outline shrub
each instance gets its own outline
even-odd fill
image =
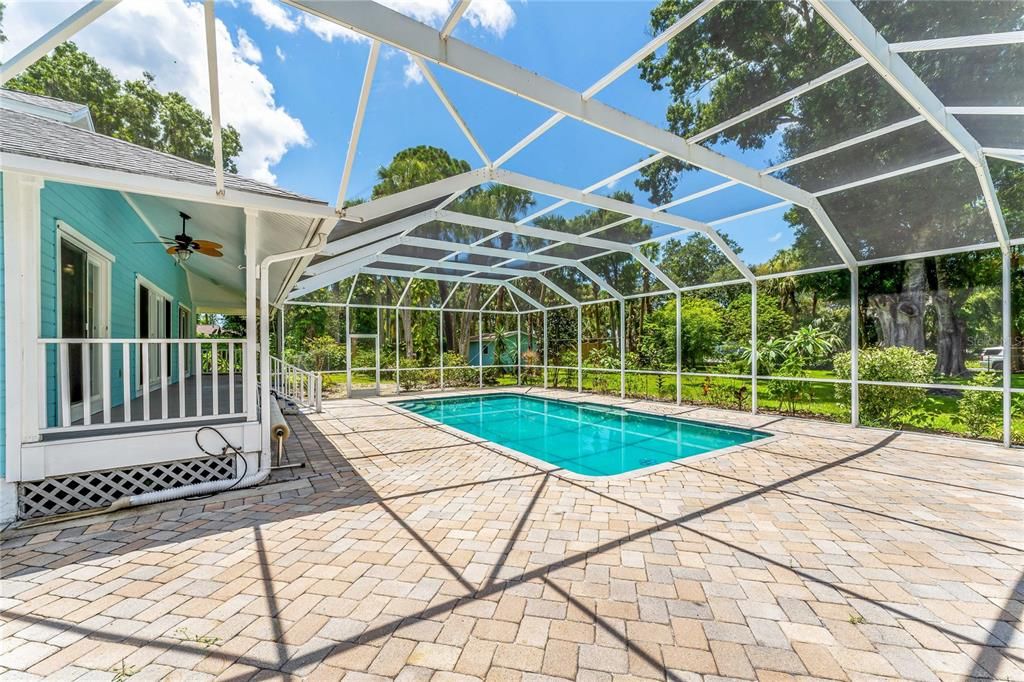
[[[451,351],[444,353],[444,381],[446,386],[463,386],[478,385],[479,381],[479,370],[475,367],[467,367],[467,361],[461,354]]]
[[[303,368],[310,370],[317,371],[340,369],[345,368],[345,346],[337,342],[330,335],[322,335],[313,338],[308,341],[305,348],[305,362],[309,364]],[[370,366],[374,365],[371,358]]]
[[[925,383],[931,380],[936,364],[936,355],[931,352],[920,352],[908,347],[866,348],[859,353],[860,380]],[[901,428],[928,397],[926,389],[898,386],[861,385],[859,387],[860,420],[863,424],[895,428]],[[839,379],[851,379],[850,367],[851,359],[849,351],[835,355],[834,361],[835,373]],[[835,384],[835,395],[838,403],[849,415],[850,407],[850,386],[845,384]]]
[[[994,391],[965,391],[962,397],[958,402],[958,413],[955,419],[959,423],[963,425],[968,435],[972,437],[1001,437],[1002,427],[1002,394]],[[968,384],[972,386],[998,387],[1002,379],[996,372],[981,371]]]

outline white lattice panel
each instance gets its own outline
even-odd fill
[[[82,473],[19,484],[19,518],[32,518],[107,506],[121,497],[203,482],[228,479],[234,476],[234,456],[229,455],[191,459],[129,468]]]

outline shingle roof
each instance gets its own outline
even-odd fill
[[[4,110],[0,116],[0,153],[17,154],[79,165],[207,185],[215,187],[215,172],[213,168],[168,154],[45,118],[12,110]],[[237,175],[225,173],[224,184],[228,189],[319,204],[324,202]]]
[[[67,101],[47,96],[32,94],[4,88],[0,90],[0,98],[8,99],[40,107],[67,114],[74,114],[88,107],[86,105]]]

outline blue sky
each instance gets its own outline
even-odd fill
[[[277,101],[302,122],[310,138],[308,146],[292,148],[272,169],[279,185],[334,201],[369,44],[338,39],[326,43],[307,30],[290,34],[268,26],[243,3],[219,10],[219,16],[235,31],[241,27],[263,51],[263,71],[275,86]],[[454,36],[570,87],[583,90],[650,39],[649,18],[654,2],[531,1],[510,3],[516,22],[502,35],[461,21]],[[418,144],[437,145],[477,166],[481,162],[427,83],[408,81],[408,60],[399,52],[385,48],[377,67],[349,190],[351,197],[366,197],[376,180],[375,171],[401,149]],[[648,155],[651,150],[567,118],[507,163],[508,169],[581,188],[610,175]],[[550,116],[550,111],[434,65],[431,69],[487,153],[493,159]],[[793,241],[779,209],[722,227],[743,245],[748,262],[759,263]],[[597,99],[662,127],[668,100],[665,91],[655,92],[633,70],[604,91]],[[672,211],[678,214],[706,221],[776,203],[776,199],[741,186]],[[679,196],[725,180],[710,173],[690,173],[680,185]],[[742,153],[727,147],[719,150],[752,164],[767,165],[773,149]],[[636,175],[619,180],[612,189],[632,191],[639,203],[650,204],[633,185]]]
[[[243,174],[334,203],[370,44],[367,40],[272,0],[223,0],[216,3],[223,118],[241,131],[244,149],[238,164]],[[651,39],[648,16],[657,3],[646,0],[474,0],[454,36],[577,90],[586,88]],[[202,32],[202,6],[195,0],[126,0],[76,37],[77,43],[122,78],[137,78],[144,69],[154,74],[160,89],[181,91],[196,105],[209,111]],[[369,197],[377,169],[406,147],[422,144],[436,145],[477,167],[481,162],[428,84],[416,72],[406,54],[384,47],[375,75],[348,196]],[[566,118],[506,164],[506,168],[578,188],[585,187],[652,154],[650,149]],[[434,65],[432,71],[490,157],[494,159],[551,115],[548,110]],[[82,0],[11,0],[5,14],[5,29],[11,39],[0,56],[5,57],[82,4]],[[793,240],[780,211],[770,211],[721,228],[740,242],[749,263],[760,263]],[[597,99],[658,126],[664,126],[667,94],[651,90],[634,68],[599,94]],[[698,220],[710,220],[775,203],[775,199],[746,188],[734,188],[671,211]],[[385,4],[437,27],[443,22],[453,0],[382,0]],[[676,197],[725,181],[705,171],[684,174]],[[756,167],[767,166],[775,150],[771,144],[766,149],[742,153],[726,145],[717,150]],[[638,203],[650,204],[634,186],[635,174],[599,191],[630,190]],[[176,30],[153,30],[162,25]]]

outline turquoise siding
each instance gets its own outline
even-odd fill
[[[501,362],[495,362],[494,355],[493,340],[485,340],[483,343],[484,348],[483,353],[483,366],[489,366],[497,364],[504,365],[516,365],[516,355],[515,351],[507,352]],[[471,341],[469,345],[468,354],[468,364],[473,366],[478,365],[479,349],[479,345],[477,341]],[[521,346],[525,349],[530,347],[531,343],[527,334],[524,331],[521,336]],[[515,339],[509,337],[508,344],[515,346]]]
[[[57,276],[58,261],[57,244],[57,220],[65,222],[77,232],[114,256],[110,278],[110,336],[114,338],[133,338],[137,336],[137,274],[143,277],[172,297],[171,336],[178,337],[178,303],[193,309],[185,271],[177,266],[158,244],[135,244],[135,242],[153,242],[156,237],[119,192],[47,181],[41,193],[41,328],[42,336],[49,338],[57,336]],[[123,402],[121,347],[113,346],[111,356],[111,383],[113,405]],[[56,425],[57,396],[55,388],[56,354],[52,351],[47,359],[49,424]],[[135,357],[132,353],[131,386],[136,386]],[[177,377],[176,353],[172,353],[171,377]],[[176,225],[166,228],[171,234]]]

